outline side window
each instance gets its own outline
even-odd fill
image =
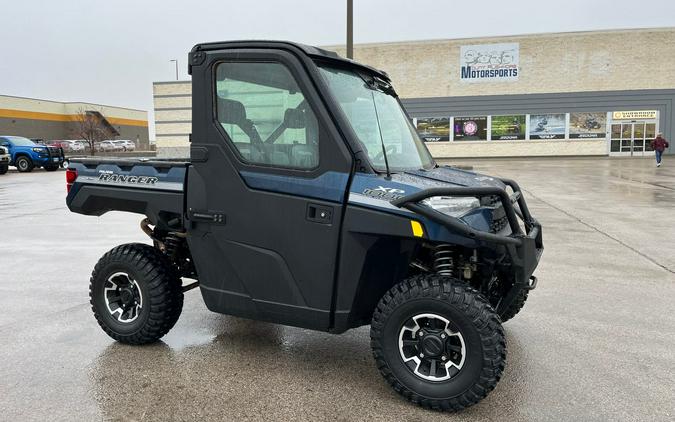
[[[242,159],[250,163],[286,168],[309,169],[317,167],[319,162],[319,135],[317,119],[292,75],[283,64],[271,62],[227,62],[216,65],[216,108],[218,121],[233,143]]]

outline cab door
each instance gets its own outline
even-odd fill
[[[193,87],[193,127],[191,151],[193,165],[189,168],[187,198],[189,233],[188,241],[196,264],[202,294],[209,309],[218,312],[323,330],[329,329],[340,229],[352,164],[352,159],[324,107],[323,102],[307,69],[307,58],[287,50],[262,49],[234,49],[202,52],[206,57],[201,65],[192,67]]]

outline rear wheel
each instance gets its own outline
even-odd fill
[[[423,407],[441,410],[458,411],[477,403],[493,390],[500,378],[505,365],[506,351],[504,333],[498,316],[480,293],[459,281],[428,274],[413,277],[395,286],[382,297],[374,313],[371,328],[371,343],[373,354],[380,372],[396,391],[409,400]]]
[[[8,172],[8,165],[1,165],[0,168],[0,175],[4,174]]]
[[[34,166],[33,162],[29,158],[25,156],[21,156],[16,159],[16,163],[15,164],[19,172],[30,172],[33,170]]]
[[[90,302],[96,319],[101,327],[109,336],[118,341],[131,344],[143,344],[155,342],[167,333],[175,324],[182,310],[183,296],[181,281],[171,263],[160,251],[148,245],[134,243],[119,246],[106,253],[96,265],[90,280]]]

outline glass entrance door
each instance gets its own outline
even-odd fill
[[[611,128],[610,151],[610,155],[615,156],[633,156],[640,157],[651,151],[651,141],[654,139],[656,131],[656,123],[648,121],[634,121],[632,122],[620,122],[612,123]]]

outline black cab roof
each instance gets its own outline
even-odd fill
[[[340,56],[336,52],[309,45],[289,41],[267,40],[241,40],[239,41],[227,41],[202,43],[195,45],[191,51],[190,56],[199,51],[207,51],[238,48],[272,48],[292,50],[298,53],[302,53],[313,58],[340,63],[353,67],[361,68],[374,73],[385,80],[390,81],[388,74],[383,71]]]

